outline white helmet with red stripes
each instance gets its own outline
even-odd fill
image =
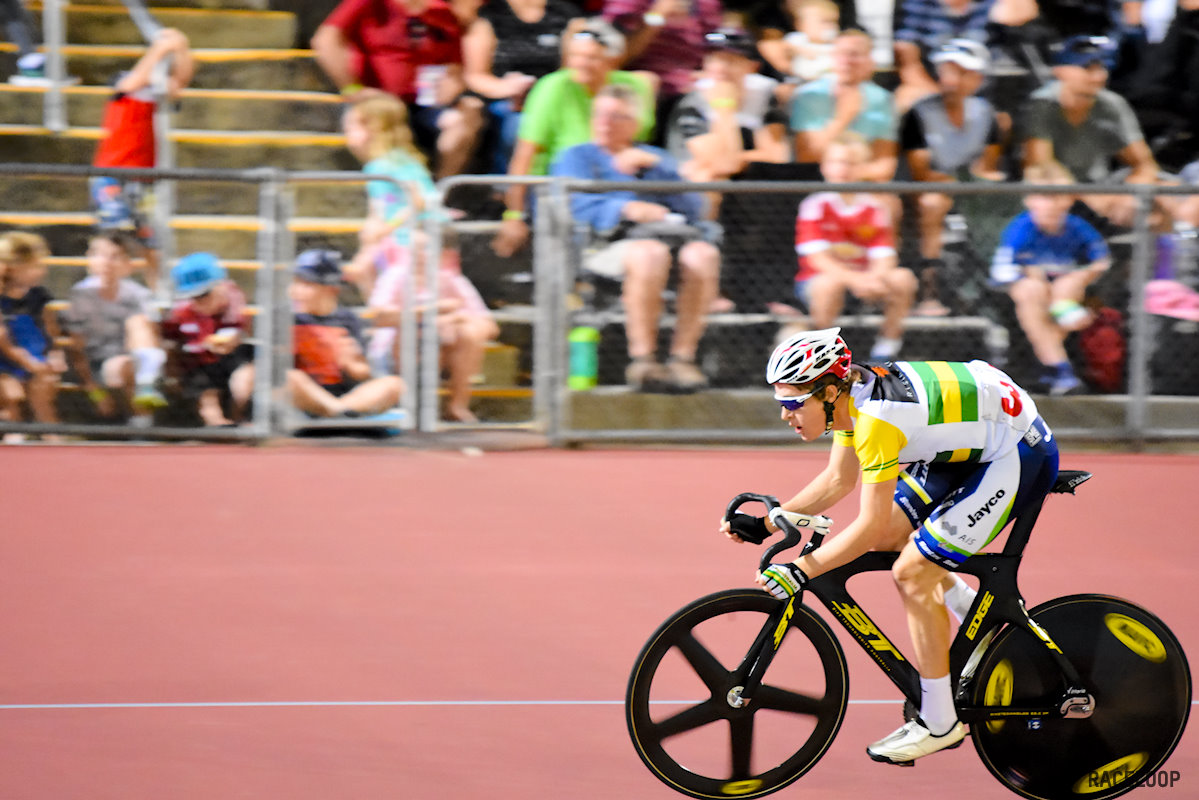
[[[766,373],[767,383],[802,384],[808,383],[826,374],[831,374],[840,379],[845,379],[849,373],[851,352],[839,334],[841,329],[835,327],[821,330],[801,332],[788,338],[776,347],[769,360]]]

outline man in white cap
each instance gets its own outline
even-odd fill
[[[936,68],[940,92],[918,100],[903,117],[900,127],[900,145],[914,180],[932,182],[950,182],[975,179],[1002,180],[1005,176],[998,170],[1003,134],[995,110],[988,101],[975,93],[983,86],[991,59],[985,45],[969,39],[953,39],[941,46],[929,58]],[[942,270],[942,234],[945,217],[954,205],[954,198],[946,194],[930,192],[918,197],[922,264],[919,272],[924,286],[924,299],[915,311],[919,314],[942,314],[946,312],[935,287]]]

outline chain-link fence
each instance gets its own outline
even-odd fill
[[[670,197],[686,191],[702,195],[705,221],[596,232],[563,213],[554,231],[557,244],[568,243],[565,260],[576,283],[563,308],[562,340],[587,340],[571,330],[589,330],[597,355],[596,389],[562,394],[560,437],[564,440],[647,438],[692,440],[763,439],[791,435],[779,427],[762,385],[762,366],[773,345],[788,332],[837,324],[858,359],[951,360],[985,359],[1000,366],[1041,399],[1047,416],[1062,433],[1117,439],[1199,434],[1192,395],[1199,394],[1199,363],[1185,349],[1194,337],[1199,296],[1194,231],[1183,225],[1171,228],[1165,208],[1189,196],[1184,187],[1109,187],[1109,193],[1077,198],[1078,188],[980,182],[937,185],[917,184],[831,186],[821,183],[646,184],[579,182],[553,187],[563,195],[553,208],[568,211],[572,194],[630,190]],[[675,264],[664,294],[656,356],[669,357],[678,319],[681,247],[693,240],[717,242],[721,256],[719,294],[710,307],[695,359],[709,386],[695,394],[672,389],[629,391],[628,308],[621,299],[622,282],[592,269],[596,256],[630,235],[656,236],[670,247]],[[1100,261],[1080,303],[1054,345],[1032,313],[1022,276],[1045,274],[1051,279]],[[862,269],[894,252],[896,275],[879,290],[842,289],[832,301],[823,295],[802,260],[820,249]],[[1058,215],[1070,214],[1069,231],[1045,230],[1047,237],[1064,232],[1069,245],[1053,250],[1028,232],[1037,196],[1049,198]],[[1054,320],[1066,292],[1048,288],[1039,317]],[[1075,240],[1079,229],[1094,229],[1093,239]],[[1067,361],[1073,382],[1057,379]],[[902,340],[897,351],[886,339]]]
[[[1030,334],[1017,297],[995,260],[1033,196],[1071,196],[1077,188],[984,183],[861,185],[760,181],[713,184],[617,184],[462,175],[441,183],[421,214],[400,224],[407,236],[385,299],[373,298],[386,264],[360,265],[338,300],[360,323],[373,376],[400,377],[405,387],[394,414],[377,421],[377,429],[442,431],[461,424],[463,401],[472,427],[520,427],[546,432],[554,442],[621,439],[706,441],[786,439],[761,379],[764,360],[781,335],[819,325],[838,324],[859,360],[878,354],[910,360],[990,359],[1032,391],[1058,433],[1125,440],[1199,434],[1199,359],[1189,352],[1199,333],[1195,231],[1167,225],[1169,207],[1196,196],[1183,187],[1105,187],[1123,211],[1105,217],[1074,207],[1095,228],[1109,265],[1087,289],[1081,313],[1089,323],[1060,342],[1079,385],[1064,392],[1052,382],[1050,353]],[[153,438],[257,438],[277,434],[371,429],[365,415],[300,411],[291,404],[297,349],[293,268],[297,254],[309,249],[333,249],[347,259],[359,251],[365,208],[362,173],[199,170],[106,171],[83,167],[0,165],[3,209],[38,207],[37,197],[73,198],[79,210],[88,206],[90,178],[169,182],[175,211],[169,223],[177,257],[199,251],[213,253],[245,296],[251,323],[246,340],[256,371],[247,423],[232,428],[208,425],[170,370],[158,385],[170,404],[139,423],[137,434]],[[72,289],[88,275],[88,238],[96,220],[88,214],[41,215],[3,212],[0,228],[40,232],[51,244],[45,285],[67,335]],[[60,375],[57,424],[31,422],[28,404],[8,404],[4,433],[120,438],[131,436],[130,413],[103,407],[78,374]],[[829,245],[837,257],[868,263],[874,256],[894,257],[897,281],[877,291],[814,297],[799,257],[808,238],[834,239],[849,230],[857,243]],[[634,229],[630,223],[593,231],[571,212],[578,196],[621,189],[694,196],[693,212]],[[655,240],[672,265],[667,280],[629,314],[627,241]],[[523,182],[536,199],[528,244],[507,256],[496,255],[502,190]],[[463,368],[451,346],[461,332],[445,315],[465,298],[455,276],[467,280],[492,327]],[[155,296],[158,317],[170,310],[169,259],[161,268]],[[636,348],[655,356],[656,379],[630,369]],[[821,214],[830,210],[849,220],[834,236]],[[696,364],[693,375],[667,363],[671,356]]]

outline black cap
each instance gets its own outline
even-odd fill
[[[1110,69],[1116,56],[1116,48],[1114,43],[1111,39],[1101,36],[1092,36],[1079,35],[1068,38],[1056,48],[1054,61],[1056,65],[1069,65],[1086,67],[1093,63],[1100,63]]]
[[[327,286],[340,286],[343,281],[341,264],[342,260],[341,254],[334,250],[322,249],[309,249],[300,253],[295,262],[294,277],[300,280]]]

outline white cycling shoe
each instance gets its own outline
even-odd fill
[[[867,754],[875,761],[903,766],[914,766],[914,760],[941,750],[952,749],[960,746],[966,735],[966,729],[959,720],[949,731],[940,736],[935,736],[918,719],[910,721],[891,734],[867,747]]]

